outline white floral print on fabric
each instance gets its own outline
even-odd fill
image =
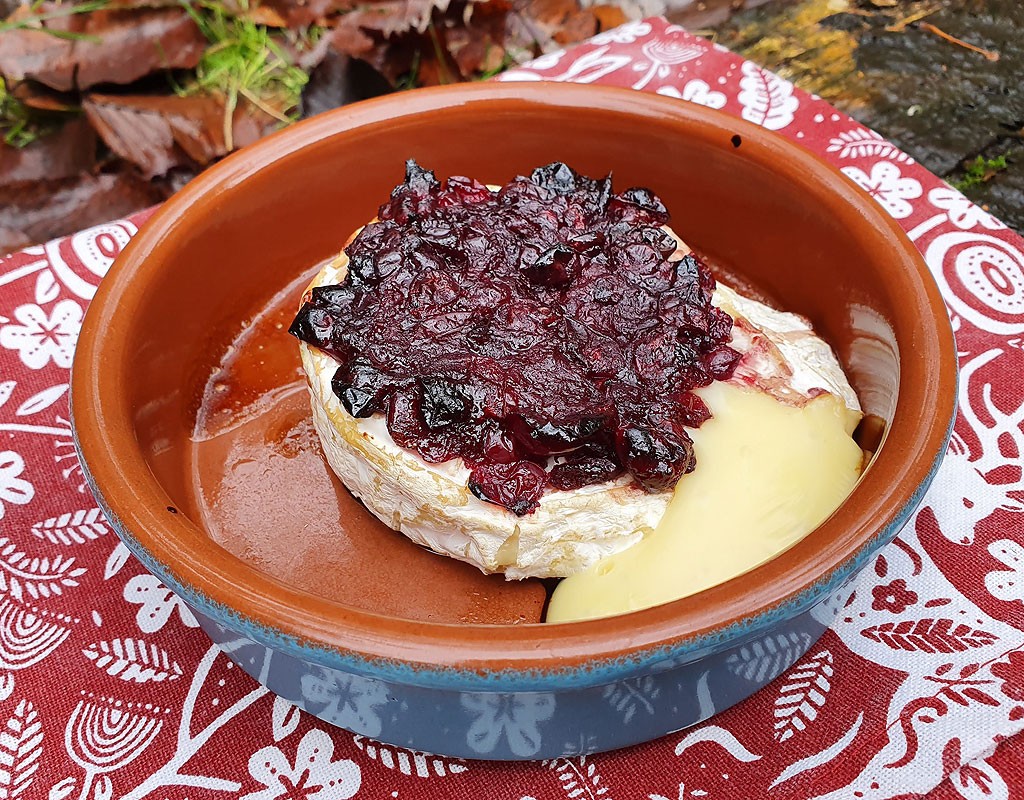
[[[154,576],[146,574],[133,577],[127,582],[123,594],[124,599],[130,603],[141,605],[135,616],[139,629],[146,633],[153,633],[163,628],[176,609],[183,624],[188,627],[197,627],[198,623],[192,613],[177,596]]]
[[[913,214],[913,205],[908,201],[922,196],[922,185],[915,179],[903,176],[898,166],[888,161],[878,161],[871,168],[869,174],[857,167],[851,166],[842,167],[841,171],[869,194],[895,219],[905,219]]]
[[[294,763],[290,762],[279,747],[267,746],[253,753],[249,761],[249,771],[252,777],[263,784],[265,788],[245,795],[242,800],[346,800],[357,793],[361,785],[361,769],[350,759],[333,760],[334,743],[328,734],[318,729],[313,729],[306,733],[296,748]]]
[[[704,47],[696,43],[653,39],[643,44],[641,50],[648,61],[636,61],[633,66],[633,70],[644,73],[642,77],[633,84],[633,89],[643,89],[656,77],[664,80],[672,74],[673,68],[698,58],[706,51]]]
[[[979,226],[991,230],[998,230],[1005,229],[1006,225],[978,206],[958,191],[950,187],[938,187],[931,190],[928,194],[928,200],[933,206],[947,212],[950,222],[959,228],[965,230]]]
[[[628,44],[634,42],[638,39],[651,33],[652,27],[650,23],[644,20],[639,20],[622,25],[588,39],[588,43],[594,45],[619,44]]]
[[[0,520],[5,516],[5,503],[20,505],[28,504],[36,494],[33,484],[20,477],[25,467],[25,463],[20,454],[12,451],[2,451],[0,455]]]
[[[715,109],[722,109],[726,102],[726,96],[722,92],[714,91],[706,82],[699,79],[693,79],[686,84],[681,92],[673,86],[664,86],[657,89],[658,94],[677,98]]]
[[[1008,570],[992,570],[985,577],[985,588],[997,599],[1009,602],[1024,602],[1024,548],[1017,542],[1007,539],[1001,539],[991,543],[988,548],[990,554],[1009,568]]]
[[[737,99],[743,107],[741,114],[743,118],[762,126],[769,130],[780,130],[792,123],[800,101],[794,94],[793,84],[759,67],[751,62],[745,62],[742,67],[743,77],[740,82],[741,91]]]
[[[13,311],[16,322],[9,323],[0,328],[0,345],[6,349],[18,351],[22,362],[32,370],[41,370],[52,361],[59,367],[65,369],[70,368],[83,316],[82,308],[72,299],[65,299],[56,304],[49,315],[43,308],[34,304],[21,305]]]

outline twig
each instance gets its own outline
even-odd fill
[[[223,125],[223,135],[226,151],[230,152],[234,149],[233,136],[233,117],[237,104],[238,92],[237,87],[233,87],[226,92]]]
[[[445,59],[444,51],[441,44],[437,30],[432,19],[428,25],[428,29],[434,52],[438,65],[440,82],[443,84],[448,84],[453,82],[448,65]]]
[[[934,34],[935,35],[946,41],[982,55],[989,61],[996,62],[1000,60],[1000,54],[996,51],[989,50],[979,47],[949,34],[943,31],[931,23],[921,23],[920,28]]]
[[[289,118],[280,112],[276,110],[263,101],[253,93],[243,87],[239,89],[239,93],[251,103],[268,115],[284,123],[290,122]]]
[[[885,30],[892,33],[898,33],[904,30],[910,25],[919,21],[941,10],[941,6],[934,6],[914,13],[886,27]]]

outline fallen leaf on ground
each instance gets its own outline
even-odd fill
[[[56,132],[41,138],[23,148],[15,148],[0,143],[0,187],[22,182],[63,179],[92,169],[96,161],[96,135],[85,119],[77,118],[66,123]]]
[[[562,45],[567,45],[582,41],[596,34],[599,29],[598,18],[591,10],[580,10],[568,16],[553,36],[555,41]]]
[[[54,92],[47,87],[31,81],[23,81],[12,87],[10,92],[19,102],[30,108],[43,111],[64,113],[81,111],[75,94]]]
[[[223,133],[225,107],[222,99],[209,95],[181,96],[117,96],[93,94],[86,97],[83,105],[90,122],[110,149],[121,158],[136,165],[146,178],[164,175],[174,167],[194,165],[205,166],[228,152]],[[232,117],[234,146],[240,147],[259,138],[278,126],[278,122],[250,104],[241,102]]]
[[[592,12],[598,20],[600,30],[604,31],[617,27],[626,23],[629,19],[620,7],[615,5],[596,5],[591,8]]]
[[[17,247],[34,242],[43,242],[61,234],[78,230],[129,214],[166,199],[166,194],[158,186],[142,180],[128,172],[93,175],[86,173],[74,178],[61,181],[35,182],[0,188],[0,230],[6,229],[8,236],[20,235],[22,241]]]
[[[536,52],[549,52],[562,46],[560,33],[574,15],[581,13],[580,3],[575,0],[521,0],[516,4],[515,12],[509,15],[507,34],[512,40],[524,45],[531,46]],[[596,26],[596,18],[591,11],[583,11],[594,21]],[[579,20],[573,20],[574,24],[579,24]]]
[[[378,42],[360,27],[358,12],[344,15],[335,28],[323,37],[322,41],[326,46],[346,55],[358,58],[367,58],[378,46]]]
[[[339,12],[348,11],[360,5],[360,0],[284,0],[263,0],[257,5],[239,3],[238,0],[228,0],[223,4],[232,13],[247,16],[255,22],[269,26],[295,29],[325,22],[327,18]]]
[[[505,47],[506,19],[511,6],[507,3],[496,2],[472,6],[470,19],[449,20],[444,34],[447,48],[464,80],[480,74],[491,74],[498,71],[510,57]]]
[[[411,31],[422,33],[426,32],[435,12],[445,13],[452,4],[452,0],[382,0],[384,1],[361,5],[357,9],[342,17],[342,22],[349,17],[356,17],[357,24],[365,30],[373,31],[387,37]],[[464,0],[458,5],[471,8],[481,0]]]
[[[182,8],[100,11],[63,17],[45,23],[46,30],[22,28],[0,32],[0,72],[13,81],[31,78],[59,91],[90,87],[99,83],[129,84],[155,71],[172,68],[192,68],[198,63],[207,43],[194,22]],[[80,38],[62,38],[46,31],[60,31]],[[51,7],[49,3],[36,11],[41,14]]]
[[[32,240],[22,231],[8,228],[0,226],[0,256],[3,256],[33,244]]]

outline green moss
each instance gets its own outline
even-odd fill
[[[0,139],[6,145],[20,149],[29,146],[40,138],[51,133],[59,128],[66,115],[62,114],[39,112],[25,105],[9,91],[5,79],[0,75]],[[70,107],[67,111],[75,111]]]
[[[192,3],[183,0],[182,4],[210,43],[196,68],[194,81],[178,91],[185,94],[196,93],[220,94],[225,101],[224,137],[228,150],[233,148],[232,119],[240,97],[244,98],[271,116],[285,123],[292,121],[304,86],[308,81],[307,73],[295,65],[267,27],[256,23],[244,15],[234,16],[219,2]],[[309,32],[310,37],[318,35],[319,30]],[[247,3],[241,2],[242,11],[247,10]]]
[[[994,158],[986,158],[979,156],[967,165],[963,177],[958,180],[949,182],[952,187],[962,192],[966,192],[971,189],[987,182],[1008,166],[1006,156],[1005,155]]]
[[[862,101],[863,89],[859,86],[855,54],[858,40],[854,34],[823,25],[821,20],[850,9],[849,0],[801,0],[789,6],[770,5],[761,10],[739,15],[736,21],[738,27],[733,31],[728,31],[722,44],[791,81],[804,90],[830,100],[841,97],[855,106]]]
[[[36,0],[28,7],[31,13],[24,15],[17,15],[17,18],[0,21],[0,33],[12,30],[26,29],[37,30],[61,39],[99,41],[99,37],[78,32],[53,29],[47,27],[42,23],[70,16],[89,13],[103,9],[109,5],[109,0],[89,0],[74,4],[61,5],[48,11],[40,13],[35,13],[41,5],[42,0]]]

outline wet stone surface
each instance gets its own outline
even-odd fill
[[[951,0],[927,2],[876,0],[777,0],[753,10],[742,11],[708,31],[715,39],[822,97],[895,143],[933,172],[947,180],[1018,231],[1024,231],[1024,6],[1016,0]],[[985,52],[946,39],[943,33]]]

